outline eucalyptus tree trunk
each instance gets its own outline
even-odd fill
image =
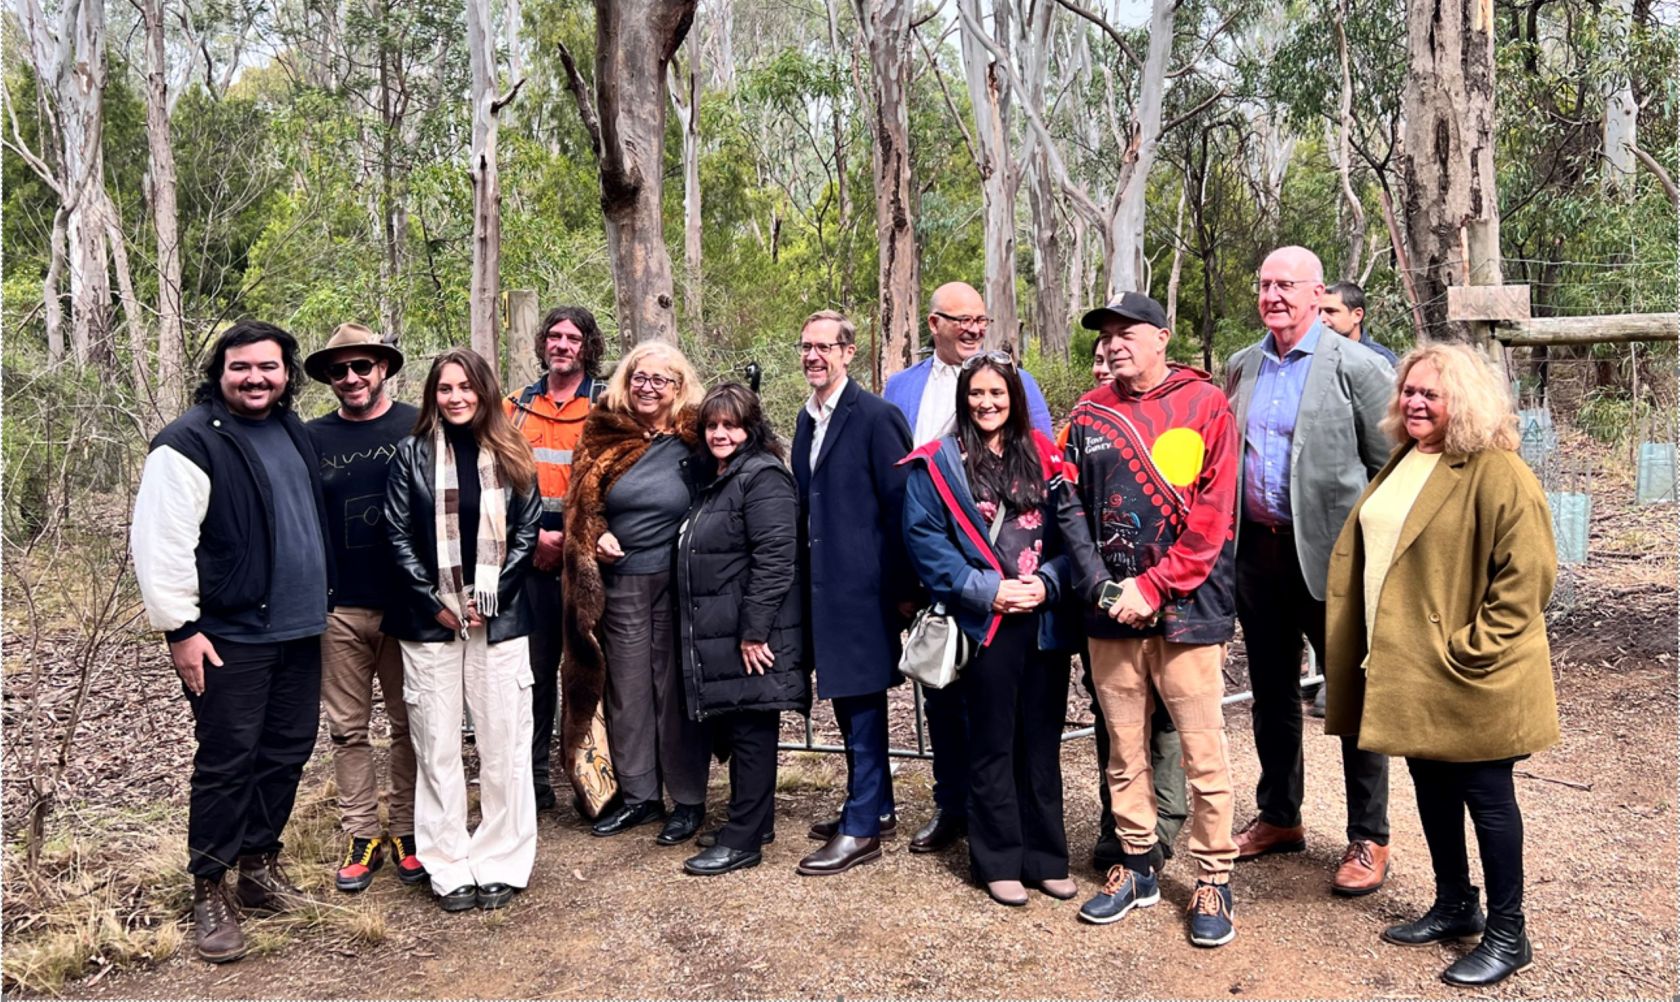
[[[1149,40],[1141,75],[1141,85],[1134,111],[1129,142],[1122,156],[1120,175],[1110,208],[1111,216],[1107,227],[1108,295],[1126,291],[1148,291],[1144,274],[1144,230],[1147,181],[1162,131],[1162,116],[1167,66],[1173,44],[1175,0],[1153,0],[1149,25]]]
[[[992,55],[976,40],[969,29],[960,31],[966,83],[975,122],[975,151],[982,187],[985,274],[983,290],[987,311],[993,319],[987,338],[988,347],[1016,347],[1018,326],[1015,293],[1015,197],[1018,177],[1009,146],[1009,96]],[[1006,52],[1010,41],[1010,0],[992,0],[992,35],[999,48]],[[958,0],[968,13],[964,23],[980,24],[979,0]]]
[[[497,70],[493,24],[489,0],[467,0],[466,9],[472,112],[472,143],[469,169],[473,193],[472,262],[468,308],[472,347],[497,371],[501,370],[498,321],[499,271],[501,229],[500,214],[500,186],[496,150],[498,114],[505,102],[497,99]]]
[[[879,380],[910,366],[920,324],[919,305],[919,268],[914,237],[915,192],[911,172],[908,114],[911,0],[854,0],[871,68],[874,137],[873,158],[879,255],[879,310],[880,354],[875,369]]]
[[[1059,224],[1055,174],[1042,144],[1030,130],[1022,152],[1032,220],[1035,292],[1031,325],[1046,357],[1068,358],[1070,339],[1066,251]],[[1022,27],[1020,53],[1024,99],[1029,106],[1044,108],[1044,86],[1049,76],[1052,40],[1050,15],[1054,5],[1050,0],[1038,0]]]
[[[1500,284],[1499,222],[1494,163],[1494,39],[1490,4],[1441,4],[1432,0],[1407,0],[1408,68],[1403,109],[1405,124],[1400,166],[1404,185],[1403,211],[1407,252],[1429,338],[1463,340],[1471,338],[1468,328],[1447,322],[1447,288],[1454,285]]]
[[[1605,183],[1622,193],[1631,194],[1637,165],[1635,150],[1637,146],[1637,104],[1627,66],[1629,36],[1633,26],[1633,0],[1609,0],[1603,6],[1601,16],[1601,34],[1606,39],[1609,57],[1603,85],[1604,115],[1602,126],[1602,151]]]
[[[1351,176],[1353,117],[1352,110],[1353,92],[1349,47],[1345,28],[1348,0],[1338,0],[1333,22],[1339,58],[1340,78],[1337,135],[1337,164],[1342,196],[1346,207],[1345,226],[1345,248],[1340,270],[1341,278],[1352,281],[1359,275],[1364,249],[1366,218],[1361,201],[1353,187]]]
[[[700,146],[699,125],[701,86],[699,33],[691,31],[685,45],[688,52],[688,66],[679,73],[675,62],[671,64],[668,84],[673,107],[683,128],[682,156],[683,170],[684,236],[684,282],[683,293],[684,321],[691,334],[698,336],[703,333],[702,284],[702,212],[700,177]]]
[[[661,207],[668,64],[692,26],[697,0],[596,0],[595,95],[593,99],[570,52],[561,46],[561,55],[572,91],[598,159],[609,256],[612,263],[620,344],[627,347],[644,340],[677,341],[672,266],[664,239]]]
[[[158,419],[172,417],[181,410],[185,392],[182,269],[176,189],[177,174],[173,155],[169,107],[163,0],[143,0],[141,11],[145,23],[147,60],[147,130],[152,213],[157,249],[157,338],[154,407],[147,424],[149,433],[162,428]]]

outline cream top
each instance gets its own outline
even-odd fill
[[[1371,638],[1383,583],[1389,570],[1402,527],[1422,488],[1437,465],[1442,453],[1423,453],[1414,448],[1407,453],[1361,507],[1359,517],[1365,552],[1363,583],[1367,645]]]

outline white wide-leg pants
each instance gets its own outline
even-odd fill
[[[404,700],[409,706],[410,735],[416,752],[415,835],[418,857],[430,875],[433,890],[441,895],[463,886],[502,883],[521,888],[527,886],[536,851],[536,812],[530,751],[533,725],[532,674],[526,637],[490,645],[481,629],[465,642],[401,642],[404,667]],[[476,745],[480,758],[480,825],[469,836],[467,790],[463,767],[461,726],[463,693],[476,727]]]

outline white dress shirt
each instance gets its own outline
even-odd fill
[[[805,406],[806,412],[813,418],[814,424],[809,462],[810,468],[814,471],[830,421],[849,378],[843,374],[823,403],[818,405],[815,392],[808,398]]]
[[[914,443],[918,446],[947,434],[953,429],[957,403],[956,394],[959,366],[945,363],[934,355],[931,367],[920,402],[913,431]]]

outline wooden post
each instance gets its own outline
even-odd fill
[[[1530,313],[1530,287],[1526,285],[1505,286],[1498,283],[1497,258],[1491,269],[1492,282],[1448,287],[1447,320],[1464,323],[1471,335],[1470,343],[1481,349],[1503,378],[1509,378],[1505,371],[1503,346],[1496,336],[1496,324],[1529,319]],[[1477,274],[1473,243],[1470,252],[1470,274]]]
[[[514,289],[504,293],[504,326],[507,333],[502,346],[505,352],[505,390],[510,393],[535,381],[542,371],[533,347],[537,326],[539,321],[537,295],[534,290]]]

